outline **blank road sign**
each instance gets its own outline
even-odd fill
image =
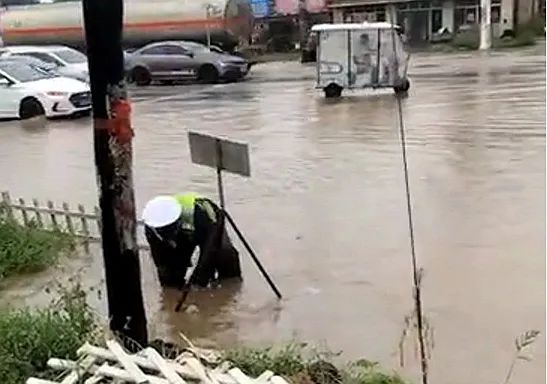
[[[248,146],[249,145],[194,132],[188,132],[192,163],[208,166],[216,169],[219,168],[226,171],[248,177],[250,176],[250,167]]]

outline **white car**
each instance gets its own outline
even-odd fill
[[[0,48],[0,57],[3,58],[17,55],[22,56],[29,56],[37,58],[46,63],[55,65],[57,72],[64,76],[74,78],[81,81],[89,82],[89,76],[87,58],[84,54],[72,48],[64,46],[30,46],[23,45],[19,46],[11,46]]]
[[[75,79],[57,76],[35,66],[23,63],[17,60],[0,59],[0,118],[18,118],[25,119],[40,115],[51,117],[79,115],[89,114],[91,110],[91,94],[89,86],[85,83]]]

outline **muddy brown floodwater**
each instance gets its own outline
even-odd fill
[[[312,68],[293,63],[278,63],[256,67],[254,81],[209,87],[152,87],[134,90],[135,174],[138,207],[155,194],[194,190],[216,198],[214,171],[191,164],[187,140],[188,129],[219,135],[250,143],[252,161],[252,179],[226,175],[227,206],[286,297],[278,304],[248,257],[244,255],[244,286],[190,294],[189,303],[196,303],[201,311],[195,314],[173,313],[177,293],[160,291],[149,256],[141,254],[149,324],[153,335],[176,337],[178,330],[201,342],[222,344],[279,342],[296,338],[325,344],[349,357],[367,357],[397,369],[397,348],[406,315],[412,310],[409,247],[400,151],[393,94],[386,92],[357,92],[330,103],[314,88]],[[411,69],[412,88],[404,106],[419,262],[425,271],[423,286],[425,311],[435,335],[431,363],[431,383],[501,383],[512,358],[514,338],[528,328],[542,331],[541,340],[534,345],[534,361],[518,363],[514,383],[545,383],[545,49],[541,46],[528,50],[490,54],[424,55],[414,57]],[[49,122],[45,128],[32,129],[13,122],[0,123],[0,185],[15,197],[50,199],[94,206],[96,195],[90,119]],[[39,304],[45,300],[39,292],[51,279],[65,279],[79,271],[85,285],[98,285],[103,277],[100,253],[82,256],[55,270],[17,282],[4,296],[4,302]],[[414,355],[409,345],[407,375],[415,377]],[[104,301],[96,301],[97,308],[104,313]]]

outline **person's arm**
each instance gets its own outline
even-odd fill
[[[160,266],[165,264],[164,259],[165,255],[164,254],[164,249],[165,247],[161,244],[161,240],[155,235],[154,231],[147,226],[145,226],[145,236],[148,243],[150,247],[150,252],[155,265],[157,268]]]
[[[185,284],[185,277],[186,271],[189,265],[192,251],[191,247],[186,244],[181,243],[180,239],[177,238],[175,246],[159,238],[152,229],[145,227],[145,235],[150,248],[150,252],[158,273],[159,280],[162,286],[177,287],[181,286]]]
[[[218,250],[221,245],[222,236],[222,224],[219,218],[215,221],[212,220],[204,209],[196,205],[194,225],[195,227],[194,237],[196,242],[200,249],[200,253],[198,261],[192,275],[190,283],[205,286],[214,278],[215,268],[215,258]]]

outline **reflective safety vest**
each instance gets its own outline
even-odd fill
[[[195,231],[194,220],[194,212],[196,203],[201,208],[206,211],[211,220],[214,222],[216,221],[216,214],[214,209],[208,201],[204,200],[196,193],[186,193],[184,194],[179,194],[174,196],[180,205],[182,209],[181,216],[181,226],[183,230],[191,231]]]

